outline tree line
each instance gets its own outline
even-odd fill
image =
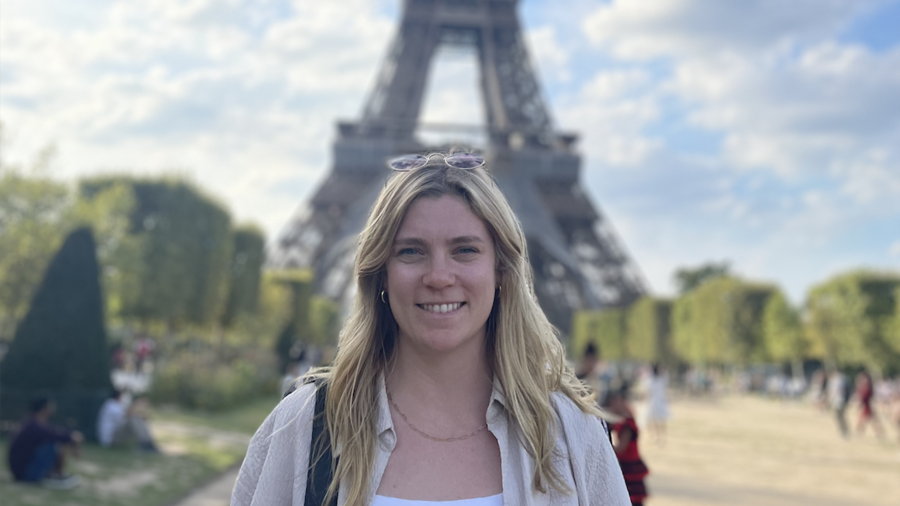
[[[312,276],[264,271],[265,237],[261,229],[249,224],[235,224],[225,206],[190,182],[178,177],[145,178],[129,176],[104,176],[83,179],[72,185],[57,181],[38,170],[3,166],[0,175],[0,341],[12,341],[19,323],[31,307],[32,299],[51,259],[69,232],[86,226],[94,233],[106,316],[108,325],[131,325],[163,337],[186,333],[275,349],[278,339],[322,343],[334,341],[339,322],[339,308],[333,301],[312,295]]]
[[[857,270],[838,274],[812,287],[802,306],[794,308],[777,285],[742,279],[730,273],[726,264],[709,264],[695,269],[682,269],[675,274],[681,293],[674,299],[645,296],[629,307],[579,312],[574,316],[572,341],[573,351],[578,355],[589,342],[594,342],[606,359],[658,362],[673,368],[681,365],[746,367],[754,364],[779,363],[791,366],[795,375],[801,375],[803,361],[816,360],[829,367],[848,367],[865,368],[879,375],[900,374],[900,273]]]

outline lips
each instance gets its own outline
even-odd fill
[[[454,311],[458,309],[466,304],[465,302],[457,302],[455,303],[431,304],[415,304],[420,308],[426,311],[437,314],[446,313]]]

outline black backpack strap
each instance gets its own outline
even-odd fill
[[[333,478],[333,465],[337,466],[337,460],[333,460],[330,436],[326,422],[325,409],[327,390],[327,384],[317,382],[315,408],[310,447],[309,467],[308,471],[306,492],[304,505],[309,506],[325,506],[325,496]],[[330,506],[337,506],[337,493],[331,500]]]

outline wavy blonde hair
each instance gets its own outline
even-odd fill
[[[533,488],[546,493],[548,484],[561,492],[569,492],[560,473],[550,464],[556,441],[556,430],[550,392],[561,391],[584,412],[598,414],[587,392],[566,363],[564,348],[536,300],[532,283],[532,271],[527,257],[526,240],[519,223],[504,196],[489,174],[483,169],[461,170],[444,165],[430,164],[414,171],[394,174],[381,192],[359,237],[355,267],[358,289],[353,309],[340,334],[338,352],[333,365],[312,374],[329,383],[325,414],[333,443],[341,445],[341,455],[328,491],[329,499],[336,494],[340,483],[346,481],[349,486],[347,505],[364,505],[373,468],[377,438],[378,394],[377,379],[393,357],[398,328],[389,307],[380,300],[380,293],[386,286],[386,266],[397,232],[408,209],[416,199],[454,196],[463,199],[474,214],[483,221],[495,244],[497,278],[502,288],[486,323],[486,344],[489,361],[504,390],[509,414],[521,428],[526,449],[535,460]]]

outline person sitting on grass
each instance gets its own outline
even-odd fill
[[[37,483],[47,488],[68,489],[76,487],[81,481],[77,476],[62,474],[67,453],[77,456],[84,438],[80,432],[68,430],[49,424],[49,420],[55,412],[55,402],[48,397],[42,397],[32,402],[31,415],[22,425],[20,430],[13,438],[9,446],[8,463],[15,480],[22,482]]]
[[[147,423],[144,412],[145,402],[140,398],[136,399],[129,405],[124,399],[124,394],[118,390],[113,390],[112,394],[101,407],[98,418],[97,429],[98,440],[103,447],[115,447],[127,446],[135,442],[141,450],[158,453]]]

